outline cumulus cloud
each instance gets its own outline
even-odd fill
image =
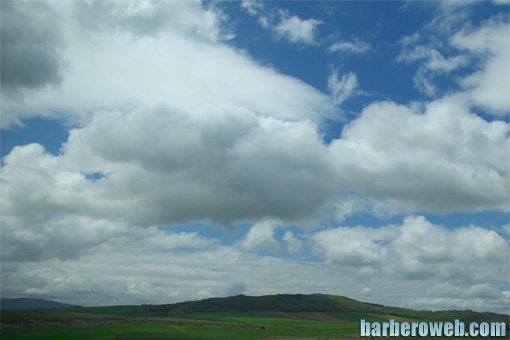
[[[317,26],[323,23],[319,20],[311,18],[306,20],[301,19],[297,16],[290,16],[288,12],[284,11],[280,11],[281,19],[280,23],[274,27],[274,29],[278,36],[283,38],[283,37],[288,39],[294,43],[301,43],[305,44],[312,45],[316,44]]]
[[[282,246],[279,242],[274,239],[274,229],[278,226],[278,222],[274,220],[264,220],[252,226],[250,230],[238,244],[243,248],[251,250],[254,249],[268,249],[274,253],[278,253],[282,251]]]
[[[371,201],[378,213],[384,215],[417,211],[421,209],[441,213],[490,209],[508,210],[508,124],[500,121],[488,122],[473,114],[467,113],[455,98],[445,98],[428,105],[423,113],[389,102],[372,104],[355,120],[344,128],[341,138],[324,145],[315,125],[309,121],[291,122],[259,117],[245,109],[233,107],[215,107],[189,112],[165,106],[142,108],[129,112],[98,112],[86,127],[72,130],[59,156],[48,154],[41,145],[33,144],[15,147],[5,158],[1,173],[3,184],[3,216],[15,218],[20,227],[69,215],[83,215],[125,221],[133,225],[148,226],[207,220],[227,227],[241,220],[256,221],[268,217],[309,227],[336,214],[341,219],[355,211],[367,209],[366,200]],[[359,193],[363,199],[339,194],[346,191]]]
[[[94,251],[102,252],[104,248],[113,249],[124,246],[123,243],[129,243],[132,248],[133,254],[145,252],[150,248],[154,251],[163,252],[179,248],[207,248],[218,241],[214,239],[207,239],[194,232],[168,232],[158,229],[154,226],[143,229],[120,220],[111,221],[107,219],[68,213],[63,209],[51,214],[57,211],[58,205],[36,206],[30,200],[26,201],[30,208],[35,208],[32,215],[27,212],[25,216],[18,216],[7,214],[2,218],[2,261],[13,262],[39,262],[54,258],[63,260],[78,259],[82,256]],[[37,191],[36,195],[42,195],[43,191]]]
[[[363,300],[370,296],[370,302],[429,309],[435,308],[507,311],[508,296],[495,290],[508,278],[508,242],[492,231],[473,226],[451,230],[444,226],[433,224],[418,216],[410,216],[399,225],[390,225],[379,228],[360,226],[319,231],[311,235],[309,243],[321,256],[330,256],[330,264],[285,259],[243,251],[240,247],[222,246],[217,240],[205,238],[194,233],[177,233],[156,228],[133,228],[104,221],[94,232],[103,234],[106,241],[81,248],[79,258],[42,257],[36,261],[16,261],[16,257],[2,257],[2,292],[4,296],[25,296],[57,298],[74,303],[88,305],[139,303],[168,303],[205,297],[244,294],[261,295],[285,292],[307,293],[320,292],[344,295]],[[88,225],[94,221],[90,219],[74,223],[71,233],[80,237],[67,239],[70,247],[89,232]],[[350,247],[347,239],[363,241],[359,248]],[[439,256],[431,256],[428,246],[440,249]],[[12,240],[11,232],[2,231],[2,243],[8,237]],[[55,234],[43,237],[48,246],[53,245],[50,240]],[[355,252],[352,257],[340,246],[346,247]],[[413,262],[415,267],[404,267],[407,262]],[[197,248],[187,252],[186,247]],[[375,255],[382,256],[381,260],[376,260]]]
[[[343,227],[316,232],[311,238],[316,253],[334,264],[351,267],[370,267],[386,275],[396,275],[406,280],[432,280],[436,278],[451,281],[459,280],[466,284],[474,285],[462,296],[466,298],[477,296],[481,298],[486,295],[496,296],[495,290],[484,281],[497,282],[504,282],[509,270],[507,255],[510,249],[506,240],[494,231],[472,226],[450,230],[443,226],[431,224],[423,216],[408,216],[400,226],[390,225],[378,228],[368,228],[363,226],[351,227]],[[444,296],[444,288],[436,287],[432,292],[440,291]]]
[[[397,105],[389,102],[374,103],[365,108],[360,117],[344,128],[341,139],[333,140],[329,149],[336,164],[337,172],[342,179],[343,187],[361,192],[363,196],[376,199],[383,212],[402,212],[423,209],[434,212],[465,211],[477,211],[487,209],[508,209],[509,149],[508,124],[502,121],[488,122],[466,110],[466,98],[453,96],[429,103],[422,113],[411,107]]]
[[[353,228],[339,227],[340,228],[321,231],[313,235],[312,239],[316,247],[316,252],[323,256],[329,261],[333,263],[340,263],[347,266],[365,266],[379,264],[384,261],[384,248],[377,243],[385,240],[385,232],[381,233],[382,229],[368,229],[364,227]]]
[[[2,294],[62,299],[79,304],[166,303],[206,297],[244,293],[257,295],[290,292],[310,293],[318,291],[360,298],[371,295],[375,302],[393,305],[447,307],[507,311],[510,293],[497,290],[508,278],[508,241],[501,236],[508,226],[492,231],[474,225],[455,229],[431,223],[421,216],[409,216],[400,225],[327,228],[325,221],[341,222],[358,211],[383,216],[421,212],[443,213],[491,210],[508,211],[509,184],[509,123],[481,118],[472,107],[480,106],[496,114],[507,112],[508,77],[502,62],[508,59],[507,25],[492,20],[473,30],[463,30],[447,42],[467,55],[452,55],[439,48],[416,47],[419,36],[409,38],[400,61],[422,63],[414,81],[426,92],[435,94],[434,76],[459,71],[467,61],[479,60],[479,71],[459,78],[463,92],[424,103],[400,105],[390,101],[369,104],[329,144],[324,142],[321,125],[342,115],[337,106],[359,93],[357,75],[332,73],[328,80],[329,96],[272,68],[260,65],[245,54],[225,44],[224,15],[214,5],[204,6],[200,1],[58,2],[3,2],[2,7],[2,125],[6,127],[39,115],[71,121],[75,124],[58,155],[48,154],[40,144],[17,145],[3,160],[1,172],[2,190]],[[270,18],[261,2],[242,2],[242,6],[281,38],[300,44],[317,44],[318,19],[303,20],[284,11]],[[197,220],[231,229],[241,221],[254,225],[232,247],[193,231],[177,232],[164,228]],[[342,41],[329,47],[332,52],[365,53],[369,44]],[[287,252],[306,259],[302,261],[259,255],[260,248],[276,254]],[[286,230],[281,238],[274,231],[288,225],[308,228],[304,234]],[[311,248],[323,261],[307,261],[305,251]],[[22,62],[39,67],[40,73],[22,66]]]
[[[43,147],[37,144],[16,147],[4,160],[1,179],[5,182],[2,199],[6,202],[3,214],[17,216],[22,208],[27,216],[49,218],[64,214],[80,214],[124,220],[137,225],[165,225],[190,221],[207,220],[226,226],[240,220],[256,220],[266,217],[273,217],[289,222],[320,218],[326,203],[336,196],[337,189],[329,184],[334,175],[328,160],[326,147],[322,143],[315,125],[306,121],[291,123],[268,118],[258,118],[248,110],[236,108],[211,108],[202,112],[190,113],[167,107],[159,107],[136,110],[127,114],[116,112],[99,112],[86,128],[72,130],[61,155],[55,156],[45,153]],[[91,174],[102,174],[98,180],[91,178]]]

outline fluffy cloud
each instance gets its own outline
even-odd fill
[[[316,252],[320,254],[329,261],[335,263],[340,263],[347,266],[364,266],[381,264],[384,260],[384,248],[377,244],[385,239],[383,233],[381,235],[381,229],[372,230],[368,228],[361,227],[357,228],[346,228],[340,227],[336,229],[331,229],[319,232],[313,235],[312,239],[316,246]]]
[[[246,249],[268,249],[274,253],[278,253],[282,251],[281,244],[274,239],[274,230],[278,223],[277,221],[271,220],[265,220],[258,223],[251,227],[250,231],[246,234],[239,244],[242,247]]]
[[[318,231],[310,236],[309,243],[320,256],[328,256],[329,263],[290,260],[243,251],[238,247],[220,245],[217,240],[205,238],[194,233],[177,233],[155,228],[134,228],[105,221],[75,220],[72,229],[65,227],[77,237],[67,239],[69,247],[76,246],[79,238],[88,238],[90,224],[97,225],[93,232],[103,235],[104,242],[81,248],[79,257],[63,259],[56,257],[42,257],[35,261],[16,261],[16,257],[2,257],[2,293],[11,296],[27,296],[53,298],[85,305],[140,303],[164,303],[240,293],[258,295],[286,292],[312,293],[317,291],[344,295],[363,300],[370,296],[371,302],[420,308],[452,308],[506,311],[508,298],[496,290],[508,278],[508,242],[493,231],[472,226],[451,230],[443,226],[433,224],[418,216],[410,216],[399,225],[390,225],[379,228],[360,226]],[[63,247],[63,242],[52,243],[51,238],[59,234],[41,235],[47,246]],[[361,242],[355,248],[347,239]],[[439,249],[439,256],[434,255],[430,248]],[[270,223],[264,227],[270,231],[275,224]],[[2,237],[11,236],[3,231]]]
[[[510,248],[506,240],[494,231],[472,226],[450,230],[443,226],[431,224],[421,216],[408,216],[400,226],[393,225],[377,228],[368,228],[363,226],[351,227],[342,227],[317,232],[311,238],[315,251],[331,263],[341,266],[364,268],[377,271],[379,275],[396,275],[405,280],[432,280],[439,278],[445,282],[460,282],[473,285],[459,297],[465,298],[476,297],[483,298],[488,294],[492,297],[499,296],[487,282],[504,282],[509,273],[508,254]],[[433,296],[436,289],[428,291]]]
[[[507,312],[509,293],[496,290],[508,277],[508,243],[498,228],[493,231],[474,226],[453,229],[430,223],[422,217],[410,216],[399,225],[343,227],[312,232],[313,228],[326,228],[325,221],[341,221],[357,212],[385,215],[422,212],[443,213],[490,210],[509,211],[509,123],[477,117],[472,103],[496,114],[508,111],[508,80],[503,61],[508,59],[507,25],[493,20],[474,30],[463,30],[447,42],[466,55],[452,55],[439,48],[416,47],[413,38],[400,60],[423,64],[414,81],[432,94],[436,75],[458,72],[468,61],[479,60],[477,72],[459,77],[463,92],[425,103],[402,105],[389,101],[369,104],[327,145],[320,130],[328,120],[342,115],[337,106],[357,93],[356,74],[330,75],[328,85],[330,96],[254,60],[223,42],[229,36],[222,24],[225,17],[214,4],[204,7],[200,1],[54,2],[3,2],[2,7],[2,71],[2,120],[5,127],[39,115],[75,123],[58,155],[48,154],[40,144],[18,145],[4,158],[0,175],[2,183],[2,295],[54,298],[80,304],[163,303],[221,295],[325,292],[360,298],[371,295],[371,302],[418,307],[489,309]],[[261,2],[242,2],[242,6],[281,38],[300,44],[317,44],[318,19],[303,20],[284,11],[269,17]],[[253,224],[249,231],[228,245],[192,230],[180,233],[162,228],[192,221],[209,222],[232,230],[239,221]],[[330,51],[363,53],[368,45],[343,41],[330,47]],[[285,251],[305,260],[297,261],[276,257]],[[296,235],[284,226],[308,227]],[[259,249],[269,250],[276,256],[259,256]],[[42,73],[23,67],[22,63],[38,66]],[[311,247],[323,261],[307,255]]]
[[[315,38],[318,24],[319,25],[323,23],[318,20],[312,18],[307,20],[303,20],[296,16],[290,16],[285,10],[280,12],[281,17],[281,21],[274,29],[278,36],[288,38],[291,42],[296,43],[300,43],[312,45],[317,43]]]
[[[275,220],[265,219],[255,224],[254,224],[248,232],[237,244],[239,247],[249,250],[268,250],[275,254],[278,254],[284,252],[295,253],[300,251],[304,245],[303,241],[294,236],[294,232],[287,230],[282,238],[282,242],[277,241],[274,234],[276,227],[282,227],[282,222]]]
[[[329,150],[336,164],[337,172],[342,179],[343,188],[359,191],[365,196],[377,200],[381,208],[385,206],[394,212],[414,211],[419,208],[434,212],[465,211],[474,211],[486,209],[508,209],[509,149],[508,124],[501,121],[488,122],[473,114],[466,112],[466,99],[462,97],[446,97],[428,104],[422,114],[417,108],[397,105],[389,102],[374,103],[363,110],[362,115],[344,128],[341,138],[332,142]]]
[[[327,203],[336,197],[337,189],[329,184],[334,175],[328,160],[328,153],[319,136],[315,125],[305,121],[293,123],[279,121],[271,118],[259,118],[245,109],[211,107],[204,111],[189,113],[163,106],[155,108],[139,109],[129,113],[105,112],[98,113],[86,128],[72,130],[61,155],[55,156],[45,153],[41,145],[35,144],[17,147],[4,160],[1,179],[5,182],[3,199],[5,203],[4,214],[16,216],[24,209],[27,216],[49,218],[64,214],[85,214],[98,217],[123,220],[136,225],[165,225],[190,221],[208,220],[227,226],[239,220],[256,220],[266,217],[273,217],[287,222],[321,218]],[[94,174],[101,174],[97,180],[93,179]]]
[[[15,97],[6,91],[2,91],[2,127],[8,127],[18,121],[36,116],[66,118],[76,125],[84,125],[95,111],[114,108],[131,109],[146,104],[165,103],[187,111],[196,110],[207,105],[230,105],[244,107],[260,115],[287,120],[311,119],[316,122],[339,115],[339,111],[326,95],[297,79],[285,76],[270,68],[261,66],[242,53],[221,42],[221,14],[212,9],[203,9],[199,2],[119,2],[109,3],[97,2],[85,3],[73,1],[67,4],[54,3],[52,9],[61,18],[66,29],[50,26],[57,31],[49,36],[61,36],[69,43],[58,50],[62,59],[67,61],[65,70],[61,72],[62,81],[58,90],[51,88],[33,93],[29,96]],[[40,43],[29,41],[26,45],[37,50]],[[54,44],[50,38],[48,49],[55,50]],[[2,62],[8,63],[13,58],[2,58]],[[216,32],[211,38],[204,34]],[[153,21],[153,17],[166,19]],[[6,69],[15,69],[8,65],[4,65]],[[103,20],[105,15],[113,20]]]
[[[200,1],[195,0],[183,2],[141,0],[143,1],[125,1],[118,3],[113,3],[98,1],[86,2],[82,0],[71,5],[72,15],[74,15],[85,32],[90,30],[94,32],[106,31],[113,32],[128,32],[138,36],[155,36],[170,31],[191,37],[211,41],[215,41],[225,38],[222,31],[222,18],[221,13],[215,11],[213,7],[205,8]]]
[[[376,211],[384,215],[424,209],[440,213],[489,209],[507,210],[509,125],[501,121],[487,122],[475,115],[467,113],[453,97],[429,103],[424,113],[391,103],[377,103],[366,108],[360,117],[345,127],[341,137],[327,146],[322,141],[315,125],[309,122],[284,122],[271,118],[262,118],[245,109],[213,106],[194,112],[187,112],[165,106],[138,109],[131,112],[98,112],[86,127],[70,131],[69,139],[58,156],[45,153],[43,147],[37,144],[16,147],[5,159],[1,174],[3,183],[2,203],[4,220],[14,219],[20,228],[67,216],[84,215],[121,221],[140,226],[168,225],[190,221],[208,220],[228,227],[237,221],[248,220],[255,221],[267,217],[305,226],[338,214],[340,219],[365,207],[358,197],[338,195],[343,191],[357,192],[374,203]]]

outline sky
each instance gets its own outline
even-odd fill
[[[1,296],[42,298],[86,306],[176,302],[242,294],[254,296],[285,293],[321,293],[345,296],[367,302],[425,310],[454,309],[510,313],[510,140],[510,50],[509,1],[1,1]]]

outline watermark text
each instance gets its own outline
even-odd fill
[[[435,337],[451,337],[474,336],[489,337],[506,337],[506,324],[503,322],[486,322],[478,323],[474,322],[467,325],[463,322],[456,320],[453,322],[397,322],[393,320],[389,320],[389,322],[367,322],[362,318],[360,325],[360,336],[384,337],[390,336]]]

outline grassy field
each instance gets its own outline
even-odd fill
[[[358,317],[363,317],[369,320],[385,320],[362,313],[311,313],[245,312],[204,312],[178,317],[149,317],[141,306],[115,306],[109,307],[71,308],[62,309],[18,311],[2,311],[2,339],[44,340],[91,339],[107,340],[135,338],[182,339],[253,339],[274,338],[291,339],[302,338],[335,338],[350,337],[359,333]]]

